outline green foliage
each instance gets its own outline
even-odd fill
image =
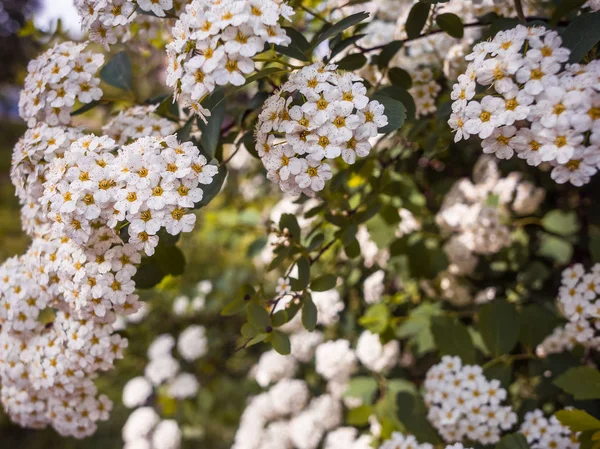
[[[413,39],[419,36],[424,27],[429,16],[430,9],[430,5],[425,3],[420,2],[414,4],[409,13],[406,23],[406,32],[409,39]]]
[[[475,348],[468,330],[461,322],[456,319],[446,316],[432,317],[431,326],[431,331],[433,335],[435,344],[440,353],[444,355],[455,355],[460,357],[466,363],[470,364],[475,363]]]
[[[131,90],[132,86],[132,78],[131,61],[127,52],[120,52],[113,57],[100,71],[100,78],[106,83],[117,88],[125,90]]]
[[[520,324],[520,318],[515,305],[502,300],[497,299],[481,307],[479,313],[479,321],[478,325],[479,331],[487,348],[493,356],[499,356],[511,352],[517,343],[519,336]]]
[[[526,439],[524,435],[517,433],[504,436],[496,446],[495,449],[530,449]]]
[[[558,420],[565,426],[575,432],[595,431],[600,430],[600,421],[583,410],[571,409],[569,410],[559,410],[555,415]]]
[[[561,375],[554,381],[555,385],[574,397],[574,399],[579,400],[600,399],[600,371],[594,368],[586,366],[582,366],[570,369]]]
[[[545,215],[542,220],[542,226],[548,231],[563,236],[568,236],[576,233],[579,229],[579,225],[576,213],[574,211],[566,212],[558,210],[552,210]]]
[[[436,16],[436,24],[445,32],[449,35],[456,38],[462,38],[464,34],[464,26],[461,19],[455,14],[451,13],[444,13]]]
[[[595,13],[583,14],[575,18],[562,33],[563,45],[572,51],[568,62],[575,63],[581,62],[586,55],[600,40],[600,12],[593,12]]]

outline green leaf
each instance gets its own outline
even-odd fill
[[[484,369],[484,374],[486,378],[490,380],[495,379],[501,382],[502,387],[508,390],[512,382],[512,365],[501,360],[499,360],[488,365]]]
[[[137,289],[149,289],[159,284],[165,275],[155,261],[151,261],[150,258],[143,258],[141,263],[136,273],[133,277]]]
[[[534,350],[546,337],[550,335],[559,322],[556,316],[546,309],[534,304],[525,307],[521,312],[521,326],[519,336],[519,341],[531,350]]]
[[[424,443],[438,444],[439,440],[437,433],[433,427],[429,422],[427,418],[427,410],[420,396],[416,396],[407,392],[399,392],[396,397],[398,416],[399,419],[409,433],[413,434],[419,442]]]
[[[287,229],[292,239],[292,240],[299,241],[301,237],[301,230],[297,220],[296,215],[287,213],[281,215],[280,221],[279,223],[279,227],[282,232]]]
[[[359,256],[360,256],[361,252],[360,245],[357,239],[356,238],[352,238],[350,242],[345,245],[344,246],[344,251],[346,255],[349,259],[353,259]]]
[[[197,209],[207,205],[220,191],[222,187],[225,180],[227,174],[227,170],[226,166],[220,166],[217,174],[213,178],[211,184],[207,185],[201,185],[203,192],[203,196],[202,200],[198,203],[196,203],[194,208]]]
[[[414,4],[410,11],[405,25],[407,36],[410,40],[418,37],[426,23],[429,16],[430,9],[430,5],[423,3],[419,2],[419,3]]]
[[[333,25],[325,28],[323,31],[314,38],[310,48],[313,49],[317,46],[322,42],[329,38],[334,36],[340,33],[346,29],[359,23],[363,21],[369,17],[369,13],[363,12],[358,12],[360,13],[353,14],[345,18]]]
[[[303,325],[307,330],[311,332],[315,330],[317,324],[318,312],[310,294],[306,294],[303,296],[302,317],[302,321]]]
[[[155,254],[150,258],[155,260],[162,272],[162,273],[177,276],[183,274],[185,267],[185,257],[179,247],[172,245],[159,245],[156,247]]]
[[[521,433],[514,433],[516,434],[511,434],[504,436],[496,446],[495,449],[529,449],[530,447],[527,442],[526,438]]]
[[[460,357],[465,363],[470,364],[475,363],[475,359],[476,351],[466,326],[456,319],[446,316],[438,316],[432,318],[431,325],[431,329],[437,349],[444,355],[455,355]]]
[[[221,314],[223,316],[232,316],[241,313],[245,308],[247,303],[248,302],[241,298],[237,298],[230,302],[222,309]]]
[[[378,130],[381,133],[389,133],[398,129],[402,126],[406,118],[407,112],[406,108],[403,103],[391,97],[390,97],[377,93],[373,96],[373,100],[379,101],[385,107],[385,114],[388,120],[388,124]]]
[[[303,290],[309,285],[310,279],[310,262],[306,256],[302,256],[297,262],[298,272],[298,281],[293,290],[298,291]]]
[[[565,212],[560,210],[551,210],[542,218],[542,225],[546,231],[563,236],[568,236],[576,233],[580,228],[577,215],[574,211]]]
[[[277,73],[287,73],[287,71],[279,67],[266,67],[255,74],[247,78],[244,86],[248,85],[255,81],[265,78]]]
[[[554,25],[562,18],[566,16],[571,12],[580,8],[588,0],[561,0],[559,4],[555,8],[551,18],[551,24]]]
[[[225,116],[225,111],[226,103],[224,100],[224,93],[222,89],[216,91],[202,103],[203,107],[204,107],[211,111],[211,116],[206,118],[207,122],[205,124],[203,120],[198,120],[198,125],[202,133],[200,139],[200,143],[208,158],[214,158],[219,142],[221,135],[221,129]]]
[[[571,261],[573,253],[573,245],[569,242],[562,238],[541,232],[540,239],[540,246],[537,251],[538,255],[550,258],[551,259],[560,264],[566,264]]]
[[[283,27],[287,35],[291,40],[291,45],[292,45],[303,51],[310,49],[310,45],[302,33],[291,27]]]
[[[348,47],[364,37],[366,34],[358,34],[342,40],[331,49],[331,53],[329,59],[331,60],[338,54]]]
[[[383,333],[387,329],[390,319],[390,312],[386,304],[380,303],[369,307],[366,312],[359,320],[359,324],[368,330],[374,333],[379,334]]]
[[[288,46],[274,45],[274,49],[276,53],[278,53],[306,62],[311,60],[306,56],[302,50],[292,45]]]
[[[587,366],[582,366],[569,369],[555,380],[554,384],[569,394],[573,396],[575,400],[587,400],[600,398],[600,371],[594,368]]]
[[[412,78],[408,72],[398,67],[392,67],[388,72],[388,77],[391,83],[400,87],[404,89],[410,89],[412,86]]]
[[[252,242],[249,246],[247,250],[246,254],[248,258],[252,258],[258,255],[266,245],[268,241],[267,237],[262,236],[264,237],[260,237]]]
[[[461,19],[455,14],[451,13],[443,13],[436,16],[436,23],[439,27],[441,29],[449,35],[456,38],[461,39],[464,35],[464,26]]]
[[[520,325],[519,316],[517,311],[515,305],[499,299],[495,300],[482,306],[479,312],[479,330],[487,348],[493,356],[499,356],[505,354],[510,353],[517,343],[519,335]]]
[[[387,67],[392,59],[396,54],[403,46],[403,41],[397,40],[389,43],[384,46],[381,51],[377,58],[377,64],[380,69]]]
[[[405,106],[407,118],[412,121],[415,118],[416,108],[414,100],[411,94],[405,89],[397,85],[393,85],[379,90],[376,94],[384,95],[393,98],[398,101],[399,101]]]
[[[120,52],[113,57],[100,71],[100,78],[106,83],[114,87],[125,90],[131,90],[132,85],[131,64],[130,58],[126,52]]]
[[[249,131],[244,134],[244,135],[241,140],[241,142],[249,153],[254,157],[258,159],[260,159],[260,158],[255,147],[256,142],[255,139],[253,131]]]
[[[337,279],[335,275],[329,274],[325,274],[314,279],[310,285],[311,290],[318,292],[326,291],[331,289],[335,287]]]
[[[177,136],[177,139],[181,142],[185,142],[189,140],[189,138],[193,124],[194,120],[194,116],[191,116],[186,122],[183,127],[182,127],[176,132]]]
[[[339,69],[351,71],[360,69],[362,67],[367,63],[367,58],[361,53],[355,53],[346,56],[341,60],[337,63]]]
[[[375,378],[363,376],[364,377],[355,377],[350,380],[347,388],[343,395],[344,397],[357,398],[361,399],[361,403],[371,405],[378,390],[378,383]]]
[[[563,45],[572,51],[569,59],[569,63],[577,63],[582,61],[587,54],[600,40],[600,11],[580,15],[576,17],[562,33]]]
[[[252,338],[246,345],[246,347],[250,347],[262,342],[267,338],[269,334],[265,333],[259,333],[259,334]]]
[[[69,114],[72,116],[77,116],[82,114],[92,109],[101,104],[99,100],[94,100],[82,106]]]
[[[318,233],[312,237],[307,247],[308,251],[312,251],[320,247],[323,243],[325,238],[323,233]]]
[[[290,339],[287,335],[280,331],[274,330],[271,334],[271,342],[273,349],[282,355],[289,355],[291,351]]]
[[[255,302],[251,302],[248,306],[247,311],[247,315],[248,321],[255,329],[260,331],[264,331],[271,326],[271,323],[269,315],[265,308],[259,304]]]
[[[349,425],[356,426],[363,426],[368,424],[369,418],[373,413],[373,407],[369,405],[361,405],[361,406],[350,409],[347,414],[346,420]]]
[[[570,429],[573,433],[600,429],[600,421],[586,412],[582,410],[573,409],[569,410],[565,410],[556,411],[555,416],[562,424]]]

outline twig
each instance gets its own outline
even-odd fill
[[[331,22],[325,18],[325,17],[318,13],[306,7],[300,3],[298,6],[301,9],[327,24],[331,25]]]
[[[522,4],[521,0],[514,0],[514,4],[517,15],[522,24],[526,24],[527,20],[524,13]]]

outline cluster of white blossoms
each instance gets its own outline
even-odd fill
[[[519,432],[525,436],[531,448],[532,449],[545,449],[549,448],[572,449],[580,449],[580,444],[577,437],[569,428],[562,425],[554,415],[547,419],[542,410],[538,409],[525,414],[524,419]]]
[[[104,55],[85,51],[87,43],[80,44],[68,41],[56,45],[29,63],[27,69],[28,73],[25,79],[24,87],[19,100],[19,114],[27,123],[29,127],[33,127],[39,122],[43,122],[51,126],[66,125],[70,123],[72,110],[76,104],[86,104],[101,98],[103,92],[99,87],[100,79],[96,77],[97,70],[104,64]]]
[[[324,333],[319,330],[307,332],[296,317],[280,329],[290,335],[291,355],[283,356],[272,350],[264,353],[251,371],[251,375],[265,391],[250,400],[244,412],[235,438],[234,449],[314,449],[321,447],[328,449],[368,449],[373,441],[370,434],[360,434],[359,430],[352,427],[342,427],[344,406],[355,407],[360,404],[360,399],[345,397],[351,377],[359,368],[359,362],[369,370],[384,372],[397,364],[399,356],[399,344],[396,340],[382,345],[379,336],[366,331],[360,337],[355,351],[346,339],[326,340]],[[298,374],[304,374],[308,371],[313,372],[322,384],[324,393],[311,399],[310,389],[304,379],[293,379]],[[323,307],[322,301],[315,292],[312,297],[318,308],[336,310],[335,315],[340,311],[339,307]],[[330,326],[337,321],[331,314],[323,323],[319,312],[319,325]],[[327,301],[331,302],[333,295],[327,291]]]
[[[195,295],[191,298],[186,295],[180,295],[174,298],[172,306],[173,313],[178,316],[192,315],[205,309],[206,298],[211,292],[213,288],[212,282],[208,280],[203,280],[196,285],[194,291]]]
[[[369,139],[378,135],[378,129],[388,124],[384,106],[377,101],[370,101],[361,78],[350,72],[339,73],[334,65],[316,63],[294,72],[280,90],[267,99],[260,114],[256,129],[256,149],[268,173],[267,178],[279,185],[282,191],[294,195],[305,194],[310,197],[324,188],[326,181],[332,178],[331,167],[327,162],[340,156],[347,164],[354,164],[357,157],[366,157],[372,148]]]
[[[159,105],[149,105],[147,106],[135,106],[119,112],[115,117],[108,121],[106,125],[102,128],[104,135],[114,139],[117,145],[123,145],[131,143],[141,136],[148,137],[153,137],[168,136],[174,134],[177,129],[177,124],[163,117],[158,116],[155,112]]]
[[[166,84],[174,88],[176,98],[203,118],[211,113],[200,105],[204,97],[214,91],[215,87],[230,84],[241,87],[245,82],[245,76],[255,71],[255,62],[251,59],[264,50],[265,44],[288,45],[291,41],[279,23],[281,18],[290,19],[293,9],[285,3],[271,0],[193,0],[186,7],[172,31],[174,40],[167,45],[167,54],[169,61]]]
[[[74,141],[83,136],[82,132],[77,129],[68,127],[51,127],[44,123],[39,123],[35,127],[28,129],[15,146],[13,153],[10,176],[12,182],[16,189],[16,194],[22,207],[21,212],[23,230],[29,235],[33,237],[35,232],[46,219],[38,200],[43,193],[46,176],[49,165],[54,159],[62,157]]]
[[[89,245],[97,235],[96,229],[115,230],[123,223],[127,222],[128,245],[151,256],[159,242],[158,232],[163,228],[171,235],[192,231],[196,217],[190,210],[204,197],[201,186],[210,184],[218,169],[212,165],[207,165],[207,161],[192,142],[180,143],[175,135],[164,137],[144,137],[117,149],[116,142],[108,137],[89,135],[74,142],[62,158],[54,160],[50,165],[41,202],[47,209],[48,216],[54,222],[52,227],[55,234],[67,236],[80,245]]]
[[[428,115],[435,112],[437,108],[435,101],[441,87],[433,78],[433,72],[428,68],[422,68],[414,73],[412,76],[412,87],[408,90],[414,100],[416,108],[416,116],[417,118]]]
[[[161,421],[155,409],[147,404],[154,398],[163,394],[170,398],[178,400],[195,397],[200,387],[198,380],[194,374],[180,371],[180,363],[173,353],[175,346],[180,357],[189,363],[194,362],[207,353],[208,343],[204,327],[197,325],[191,325],[180,334],[177,343],[174,337],[168,334],[159,335],[149,347],[147,353],[149,362],[145,369],[145,374],[131,379],[124,387],[122,399],[125,406],[131,408],[139,407],[129,417],[123,429],[122,435],[125,443],[125,449],[143,448],[154,449],[179,449],[181,442],[181,434],[177,422],[173,420],[167,420]]]
[[[433,444],[425,443],[420,444],[414,436],[410,435],[405,435],[399,432],[393,432],[390,439],[387,440],[380,445],[378,449],[434,449]],[[466,447],[461,443],[454,444],[445,446],[445,449],[472,449]]]
[[[443,439],[448,442],[459,442],[465,440],[487,444],[493,444],[499,441],[503,431],[509,431],[517,421],[517,416],[510,406],[504,406],[500,404],[507,398],[507,392],[500,384],[499,380],[489,380],[484,376],[482,368],[476,365],[464,365],[459,357],[444,356],[439,364],[433,366],[427,373],[425,383],[425,402],[428,407],[428,419],[439,432]]]
[[[462,178],[455,183],[445,197],[441,208],[435,218],[443,233],[450,236],[443,248],[450,262],[447,279],[456,276],[467,276],[473,273],[479,261],[479,257],[493,254],[510,245],[512,229],[509,224],[513,215],[528,215],[536,211],[545,197],[545,190],[524,179],[519,172],[513,172],[502,178],[497,161],[489,156],[482,156],[477,162],[473,170],[473,180]],[[451,300],[456,296],[465,300],[470,295],[453,295],[453,288],[447,288],[444,296]]]
[[[600,350],[600,322],[598,318],[600,314],[600,264],[596,264],[587,272],[582,264],[575,264],[563,271],[561,284],[558,295],[559,310],[569,322],[563,326],[557,327],[551,335],[546,338],[538,348],[538,354],[543,355],[562,352],[566,350],[572,350],[577,344],[589,349]]]
[[[525,27],[520,25],[513,29],[499,32],[492,40],[477,44],[467,59],[471,61],[464,74],[460,75],[451,95],[453,112],[448,123],[456,131],[455,142],[477,134],[482,140],[483,153],[494,154],[501,159],[511,159],[515,153],[533,167],[546,162],[553,166],[551,178],[559,184],[570,182],[577,187],[588,183],[600,165],[600,150],[598,146],[600,139],[600,94],[597,80],[600,73],[600,62],[593,61],[586,65],[566,64],[570,54],[557,32],[540,27]],[[475,97],[478,85],[489,87],[488,93],[479,101]]]
[[[123,36],[131,23],[138,17],[138,11],[156,16],[161,17],[166,17],[166,11],[171,10],[174,6],[173,0],[75,0],[75,6],[80,16],[83,29],[89,32],[90,40],[103,44],[108,50],[110,45],[117,43],[119,36]]]

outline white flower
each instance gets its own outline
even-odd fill
[[[123,390],[123,402],[126,407],[131,408],[137,407],[145,403],[152,393],[153,389],[151,384],[143,377],[135,377],[127,382]]]
[[[206,354],[208,343],[206,335],[206,331],[204,327],[197,325],[192,325],[187,328],[180,334],[177,345],[178,352],[186,361],[191,362],[196,360]]]
[[[489,137],[483,140],[482,145],[483,152],[487,154],[494,154],[501,159],[510,159],[514,153],[514,148],[511,144],[511,138],[515,135],[516,127],[512,126],[505,126],[495,129]]]
[[[179,449],[181,445],[181,440],[182,436],[180,428],[175,420],[162,420],[156,427],[152,436],[152,441],[153,449]]]

